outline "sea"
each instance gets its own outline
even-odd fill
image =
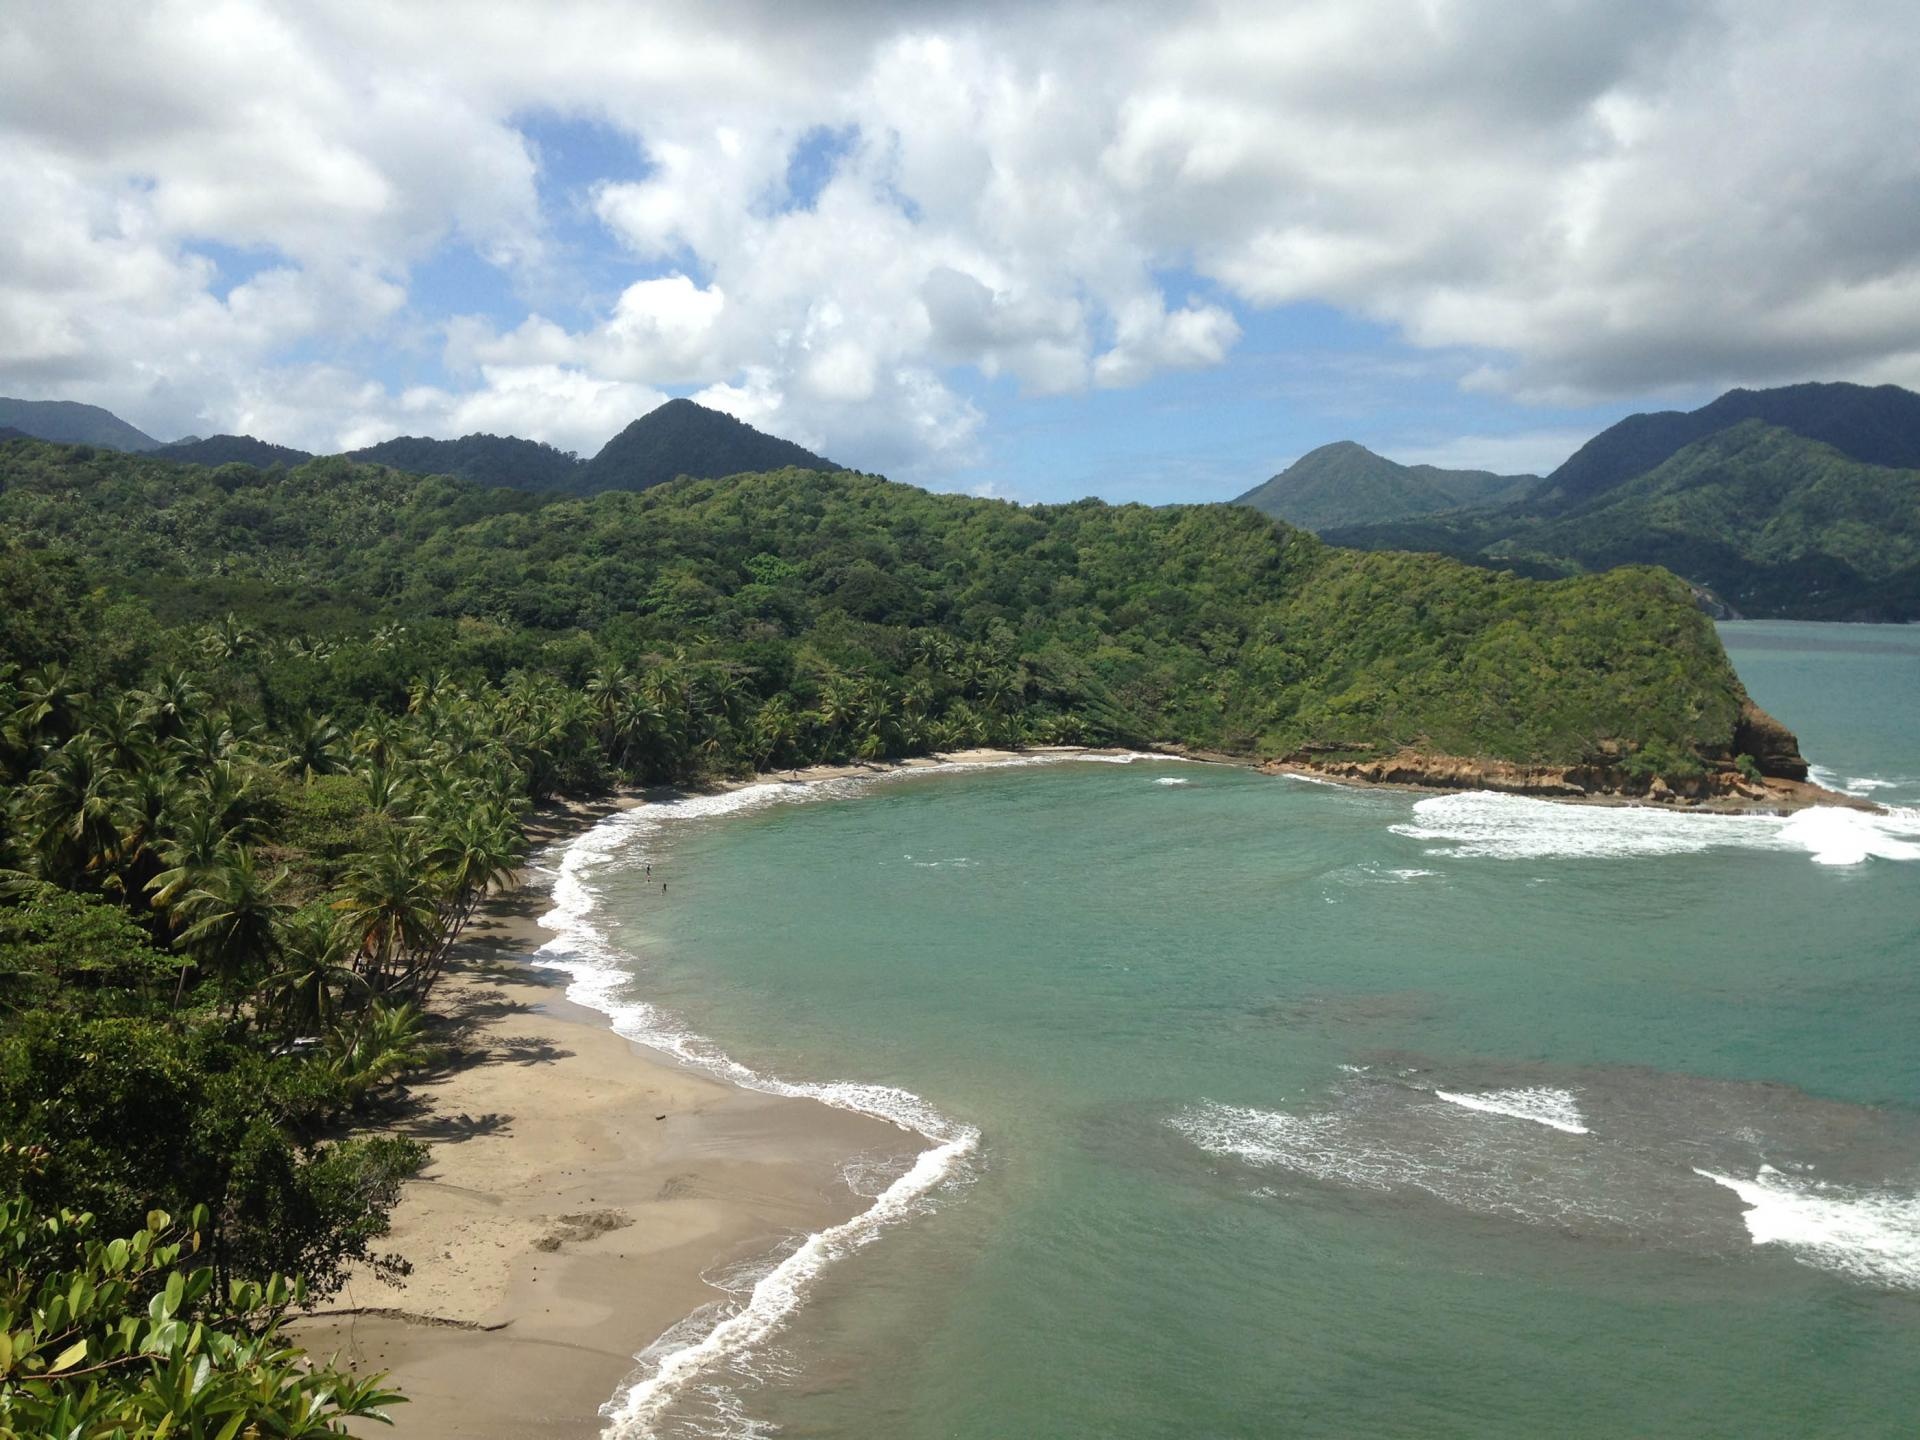
[[[917,1157],[852,1156],[841,1179],[865,1204],[858,1219],[714,1275],[715,1303],[651,1346],[605,1412],[609,1435],[984,1440],[988,1437],[1860,1437],[1920,1435],[1920,628],[1743,622],[1720,633],[1754,698],[1798,732],[1820,781],[1888,807],[1881,816],[1824,808],[1781,819],[1574,806],[1496,795],[1368,791],[1164,758],[1044,759],[797,786],[773,782],[616,816],[548,858],[559,938],[544,956],[624,1032],[737,1081],[884,1115],[924,1138]]]

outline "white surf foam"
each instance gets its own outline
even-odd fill
[[[1920,1195],[1844,1188],[1786,1174],[1763,1164],[1751,1181],[1698,1168],[1695,1173],[1734,1192],[1747,1207],[1743,1217],[1753,1244],[1787,1247],[1801,1261],[1872,1283],[1903,1289],[1920,1289]]]
[[[1184,786],[1190,784],[1189,780],[1183,777],[1158,777],[1153,783],[1162,786]]]
[[[1590,1134],[1573,1093],[1548,1086],[1469,1093],[1438,1090],[1433,1092],[1439,1099],[1468,1109],[1515,1118],[1547,1126],[1571,1134]]]
[[[606,1014],[617,1033],[747,1089],[809,1099],[876,1117],[934,1142],[876,1196],[870,1208],[842,1224],[810,1235],[760,1279],[737,1309],[709,1306],[683,1320],[637,1357],[644,1375],[601,1408],[611,1436],[637,1440],[652,1433],[652,1426],[691,1379],[761,1343],[800,1305],[822,1269],[925,1207],[933,1193],[962,1174],[980,1139],[976,1128],[949,1119],[919,1096],[900,1088],[849,1081],[795,1082],[763,1074],[738,1061],[657,1007],[623,994],[631,982],[628,960],[597,923],[595,881],[647,862],[646,838],[677,822],[739,814],[776,805],[856,795],[871,785],[897,778],[1087,760],[1114,763],[1179,759],[1135,752],[1096,756],[1067,752],[941,764],[824,781],[758,783],[720,794],[652,803],[613,815],[535,860],[535,869],[551,877],[552,908],[539,922],[556,936],[541,949],[535,963],[568,974],[567,999]]]
[[[1437,843],[1428,853],[1471,858],[1514,859],[1565,858],[1615,858],[1700,853],[1719,848],[1803,853],[1820,865],[1854,865],[1870,859],[1920,860],[1920,809],[1894,809],[1880,815],[1831,807],[1816,807],[1788,816],[1697,814],[1650,807],[1577,806],[1490,792],[1468,792],[1424,798],[1413,805],[1413,822],[1391,827],[1395,834]]]
[[[1810,766],[1809,777],[1814,783],[1828,789],[1863,797],[1884,789],[1898,789],[1915,782],[1907,780],[1867,777],[1846,776],[1821,766]]]

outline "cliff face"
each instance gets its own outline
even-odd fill
[[[1809,767],[1799,750],[1796,735],[1749,699],[1743,705],[1733,740],[1733,753],[1750,755],[1764,776],[1799,781],[1807,780]]]

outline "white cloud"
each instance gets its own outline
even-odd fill
[[[1548,474],[1592,436],[1592,429],[1549,428],[1498,435],[1465,435],[1434,444],[1381,445],[1381,453],[1405,465],[1425,464],[1444,469],[1488,470],[1501,474]]]
[[[1919,150],[1898,141],[1920,122],[1919,45],[1904,0],[1812,8],[1782,0],[1563,0],[1522,7],[1491,0],[939,7],[555,3],[371,6],[255,0],[135,6],[83,0],[0,15],[0,181],[11,215],[0,236],[0,390],[98,400],[160,431],[241,429],[315,446],[382,426],[507,428],[589,450],[666,389],[684,389],[850,462],[930,474],[976,454],[982,416],[951,380],[956,365],[1048,395],[1227,363],[1248,310],[1304,299],[1387,323],[1417,347],[1485,352],[1469,387],[1549,402],[1807,377],[1920,380]],[[588,185],[588,204],[627,269],[574,276],[538,200],[539,155],[521,128],[530,113],[596,119],[630,138],[647,173]],[[499,286],[567,297],[500,323],[419,310],[416,271],[451,242],[500,267]],[[338,356],[443,342],[448,382],[396,390]],[[824,129],[840,137],[826,180],[796,209],[787,174],[797,148]],[[266,257],[260,271],[229,290],[199,251],[214,243]]]

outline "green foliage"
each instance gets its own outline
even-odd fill
[[[1238,497],[1234,503],[1247,505],[1272,517],[1317,532],[1359,525],[1393,522],[1471,507],[1499,506],[1521,498],[1538,484],[1538,476],[1447,470],[1425,465],[1403,466],[1349,441],[1319,447],[1259,486]]]
[[[151,1012],[160,1005],[173,982],[177,967],[120,905],[40,882],[22,881],[0,901],[0,1028],[10,1016],[32,1009],[54,1009],[92,1016]]]
[[[1736,392],[1691,415],[1635,416],[1590,442],[1521,506],[1330,530],[1331,542],[1371,549],[1434,550],[1532,575],[1562,575],[1626,564],[1662,564],[1746,614],[1812,619],[1912,620],[1920,617],[1920,469],[1909,468],[1920,455],[1920,398],[1891,387],[1807,386],[1767,392]]]
[[[790,467],[826,471],[839,468],[794,443],[765,434],[732,417],[685,399],[673,399],[638,419],[613,438],[564,485],[586,496],[609,490],[639,491],[680,477],[715,478],[744,473],[773,471]]]
[[[154,453],[157,458],[174,462],[217,467],[241,465],[264,471],[272,467],[291,468],[315,458],[308,452],[262,441],[250,436],[224,434],[200,439],[173,442],[159,447]]]
[[[393,1269],[394,1262],[374,1251],[401,1183],[425,1153],[415,1142],[390,1138],[324,1141],[317,1138],[353,1102],[355,1090],[324,1065],[264,1052],[235,1031],[205,1025],[182,1030],[143,1019],[84,1020],[43,1012],[25,1017],[0,1043],[0,1133],[36,1157],[35,1165],[9,1177],[0,1164],[0,1191],[11,1184],[43,1208],[79,1208],[97,1214],[110,1229],[131,1229],[148,1210],[209,1207],[209,1256],[223,1274],[299,1273],[320,1294],[336,1288],[350,1264],[363,1261]]]
[[[274,1275],[262,1281],[235,1279],[222,1286],[213,1266],[195,1263],[209,1218],[198,1209],[177,1229],[166,1211],[157,1209],[114,1239],[102,1241],[94,1215],[63,1210],[44,1217],[23,1197],[0,1201],[0,1438],[177,1436],[185,1440],[234,1440],[238,1435],[296,1437],[344,1434],[346,1418],[388,1421],[384,1411],[405,1398],[385,1388],[383,1376],[353,1377],[327,1365],[314,1367],[280,1334],[284,1317],[305,1299],[302,1284]]]
[[[178,538],[172,584],[200,586],[215,552],[225,573],[255,573],[274,593],[253,624],[267,638],[240,659],[248,693],[284,725],[323,711],[350,721],[411,704],[409,685],[431,670],[459,687],[581,685],[595,668],[617,667],[631,678],[597,715],[568,714],[557,693],[540,699],[551,729],[531,758],[530,794],[601,783],[609,770],[648,780],[1063,733],[1273,753],[1308,744],[1379,750],[1414,742],[1514,760],[1582,761],[1604,740],[1629,750],[1657,737],[1683,753],[1725,746],[1738,687],[1712,635],[1671,582],[1636,574],[1541,586],[1430,558],[1351,557],[1237,507],[1021,506],[924,492],[865,476],[794,471],[669,485],[541,506],[497,506],[456,483],[318,461],[258,495],[271,513],[247,543],[225,546],[195,473],[126,457],[93,458],[85,481],[43,456],[0,495],[0,519],[86,548],[94,563],[120,575],[147,546],[108,518],[130,508]],[[377,596],[385,609],[328,638],[288,617],[324,613],[300,597]],[[330,519],[310,511],[324,492]]]
[[[515,437],[476,433],[452,440],[402,436],[348,454],[348,458],[412,473],[456,476],[482,486],[506,486],[529,491],[565,490],[575,487],[583,463],[574,455],[546,444]]]

